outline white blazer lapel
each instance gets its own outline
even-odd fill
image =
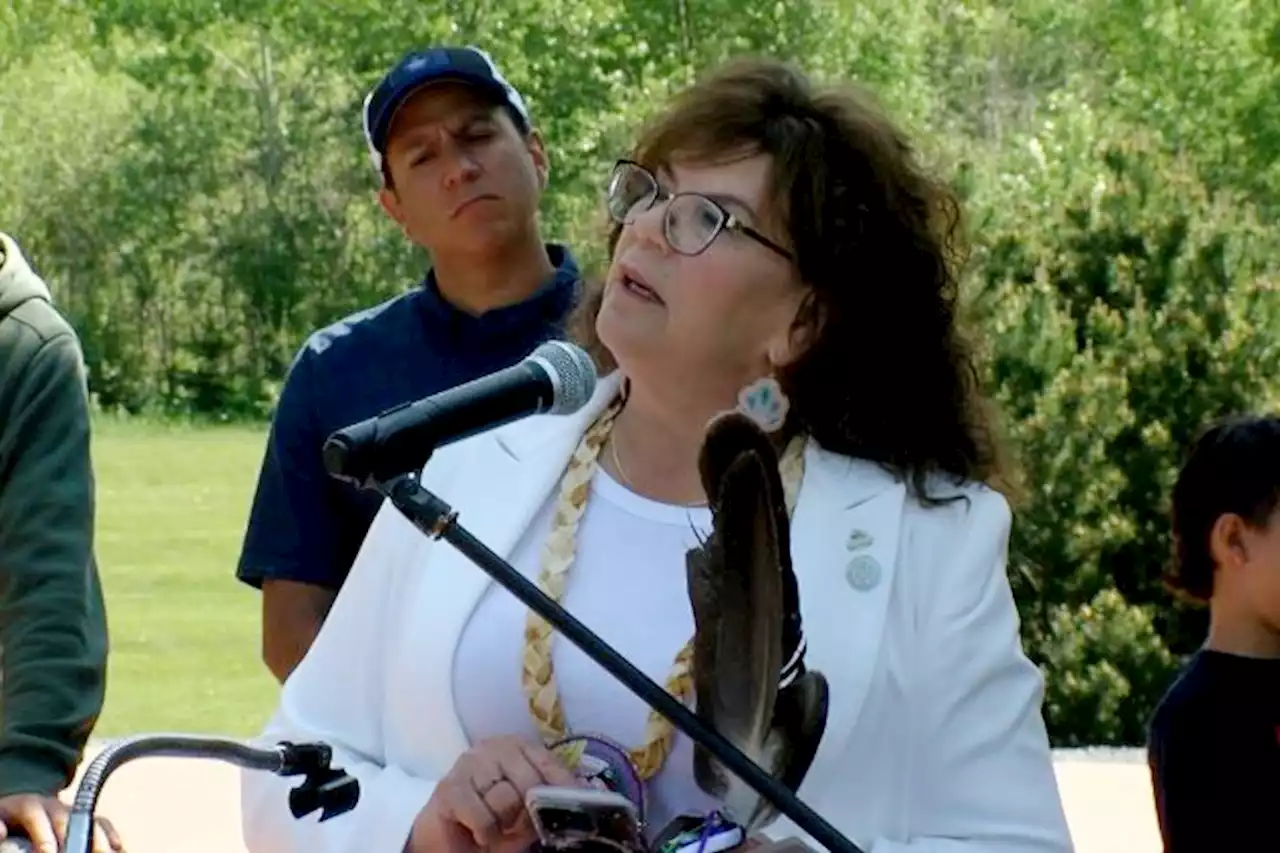
[[[428,465],[422,473],[422,484],[457,511],[457,523],[505,560],[556,485],[586,428],[612,399],[619,385],[614,376],[602,378],[592,399],[580,412],[562,416],[541,416],[482,435],[457,448],[457,456],[438,466]],[[410,570],[423,572],[411,618],[429,627],[430,642],[413,652],[424,657],[420,670],[431,674],[433,682],[424,692],[433,706],[423,709],[423,718],[436,725],[434,751],[449,762],[469,745],[453,704],[452,673],[454,653],[459,637],[479,600],[493,579],[448,542],[432,542],[425,563]]]
[[[898,555],[905,486],[876,465],[849,459],[818,449],[811,443],[806,453],[806,469],[792,526],[792,555],[798,581],[803,624],[807,642],[806,665],[824,674],[830,687],[829,717],[819,750],[805,781],[830,778],[862,709],[878,657]]]

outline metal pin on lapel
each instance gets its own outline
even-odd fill
[[[862,554],[853,558],[846,569],[846,580],[853,589],[860,592],[867,592],[875,588],[880,581],[882,572],[879,562],[872,556],[868,554]]]
[[[847,549],[851,551],[869,547],[873,544],[874,538],[867,532],[860,529],[855,529],[850,535],[846,545]]]

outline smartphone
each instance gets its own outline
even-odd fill
[[[553,850],[574,847],[582,849],[606,848],[624,853],[642,853],[645,847],[637,807],[622,794],[589,788],[539,786],[530,789],[526,795],[526,806],[542,845]]]

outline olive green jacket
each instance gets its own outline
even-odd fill
[[[90,448],[90,420],[84,363],[78,336],[52,304],[49,289],[35,273],[12,238],[0,232],[0,796],[21,792],[54,794],[71,782],[104,701],[108,643],[104,603],[94,555],[94,484]]]

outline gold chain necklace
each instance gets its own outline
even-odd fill
[[[633,491],[637,491],[635,485],[627,474],[617,449],[617,441],[616,438],[609,442],[609,447],[611,459],[620,479],[622,480],[623,484]],[[680,504],[680,506],[688,508],[700,508],[708,506],[708,501],[701,501]]]
[[[585,433],[569,462],[563,475],[549,536],[544,545],[538,583],[544,593],[559,604],[563,598],[569,570],[575,557],[577,532],[586,504],[591,482],[597,470],[599,454],[622,407],[621,399],[608,406]],[[522,684],[533,719],[547,743],[563,739],[568,735],[561,702],[556,685],[552,660],[553,627],[532,610],[527,615],[522,666]],[[641,779],[648,780],[658,773],[669,754],[674,741],[675,729],[663,716],[651,710],[648,716],[642,745],[627,751]],[[787,446],[779,460],[779,469],[785,492],[788,515],[793,514],[804,467],[802,438],[796,437]],[[670,694],[686,703],[692,698],[692,638],[678,652],[664,685]]]

